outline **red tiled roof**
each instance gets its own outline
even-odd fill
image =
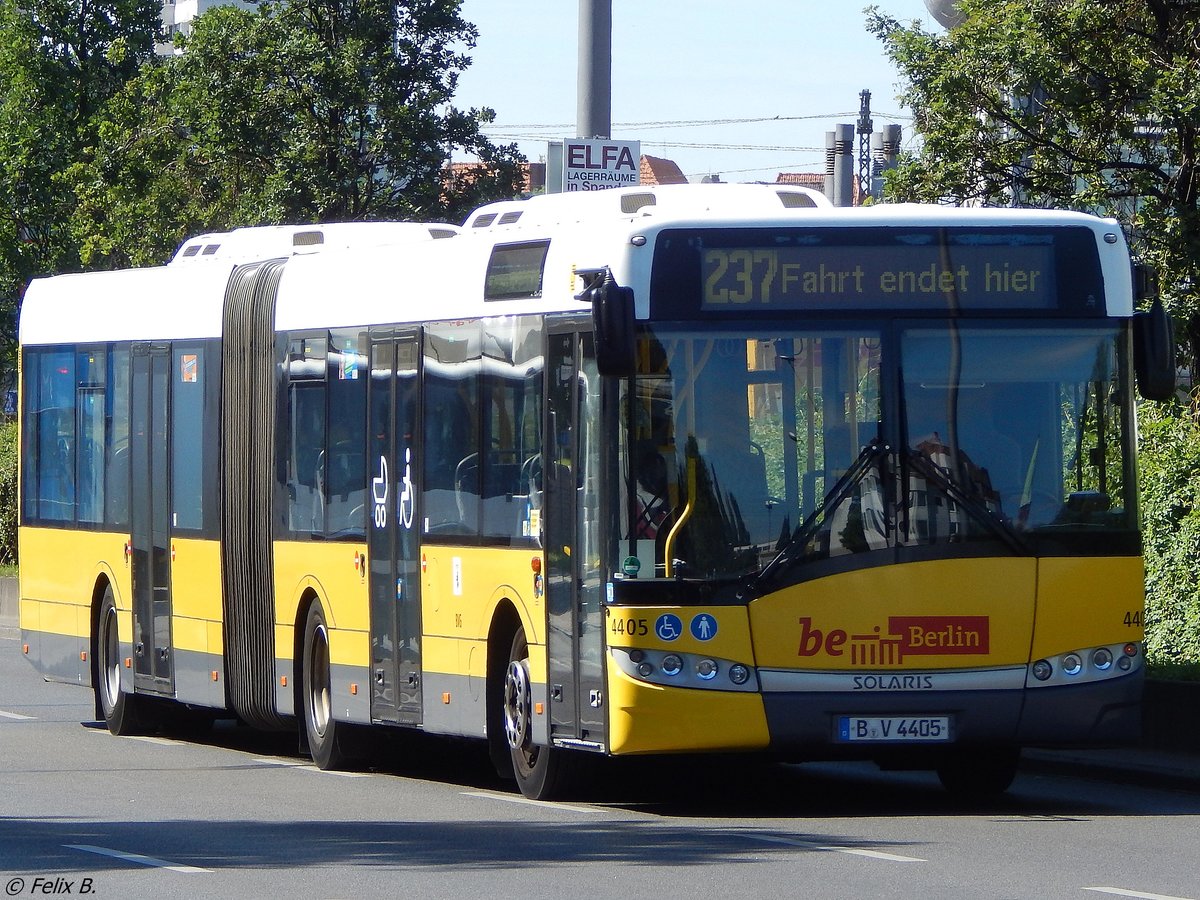
[[[641,185],[687,184],[687,180],[679,167],[674,161],[642,154],[640,162]]]
[[[530,163],[522,164],[523,185],[522,190],[526,195],[534,189],[543,187],[545,182],[545,163]],[[449,181],[469,181],[474,178],[477,173],[483,170],[483,164],[475,162],[452,162],[443,170],[447,173]]]
[[[823,192],[825,184],[825,174],[809,172],[780,172],[777,177],[776,183],[794,185],[817,189]]]

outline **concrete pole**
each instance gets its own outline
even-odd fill
[[[872,184],[872,195],[876,201],[882,200],[883,188],[883,172],[895,168],[897,164],[902,132],[900,125],[886,125],[884,132],[875,132],[872,136],[872,151],[874,162]]]
[[[834,194],[832,198],[834,205],[847,207],[854,205],[853,191],[855,178],[855,170],[853,154],[855,128],[853,124],[840,124],[835,127],[834,166]]]
[[[577,93],[577,137],[586,139],[611,137],[611,61],[612,27],[611,0],[579,0],[578,78]]]
[[[833,131],[827,131],[825,135],[825,169],[824,192],[827,198],[836,205],[835,159],[837,134]]]

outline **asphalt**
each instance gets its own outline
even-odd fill
[[[1060,750],[1027,749],[1022,752],[1022,770],[1029,772],[1066,775],[1144,785],[1149,787],[1200,792],[1200,752],[1139,747],[1114,749]],[[15,579],[0,579],[0,639],[19,640]]]

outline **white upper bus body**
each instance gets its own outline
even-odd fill
[[[574,194],[557,194],[491,204],[474,211],[461,229],[442,224],[371,223],[238,229],[228,234],[199,236],[184,243],[170,263],[162,267],[70,275],[34,280],[21,308],[20,340],[24,345],[219,337],[225,285],[234,266],[261,260],[288,258],[277,295],[277,331],[357,325],[449,321],[499,315],[590,311],[577,297],[584,286],[574,271],[608,268],[618,284],[634,288],[638,319],[650,317],[648,288],[656,235],[665,228],[879,227],[1083,226],[1094,233],[1102,267],[1108,316],[1127,317],[1133,313],[1133,291],[1124,236],[1117,222],[1075,212],[904,204],[835,209],[818,193],[795,187],[717,184],[630,188]],[[493,248],[548,241],[540,292],[501,301],[485,299],[485,283]]]

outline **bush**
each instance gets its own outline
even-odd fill
[[[18,453],[18,431],[16,421],[0,423],[0,566],[11,566],[17,563]]]
[[[1146,639],[1149,662],[1157,665],[1200,663],[1200,575],[1197,564],[1200,559],[1200,426],[1194,405],[1142,403],[1139,408],[1139,461],[1146,570]]]

